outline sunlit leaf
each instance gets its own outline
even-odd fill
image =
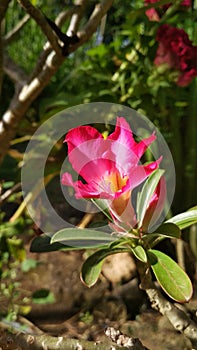
[[[31,243],[30,250],[32,252],[39,252],[37,253],[45,252],[49,252],[61,250],[66,250],[66,251],[70,250],[89,249],[95,249],[101,246],[102,246],[101,241],[98,247],[98,241],[89,243],[89,245],[87,248],[87,242],[80,242],[81,244],[80,246],[75,243],[77,242],[71,242],[71,241],[68,243],[73,243],[76,245],[74,246],[58,242],[54,243],[51,243],[51,234],[43,234],[39,236],[34,238]],[[107,245],[103,245],[106,246],[112,242],[110,240]],[[78,243],[79,245],[79,240]]]
[[[108,233],[94,230],[90,229],[67,228],[66,228],[59,231],[53,235],[51,239],[51,243],[61,243],[80,249],[93,248],[97,247],[97,248],[104,245],[107,245],[117,240],[117,237]]]
[[[193,290],[191,282],[189,278],[186,273],[182,270],[178,264],[168,256],[160,251],[154,250],[149,250],[147,254],[148,254],[148,259],[151,265],[153,271],[157,280],[163,289],[166,293],[168,295],[173,299],[181,303],[187,302],[191,299]]]
[[[131,252],[132,251],[136,258],[145,263],[147,262],[147,256],[145,251],[143,247],[139,245],[138,244],[135,248],[131,248]]]
[[[106,249],[102,249],[91,255],[84,263],[82,267],[81,274],[81,278],[82,282],[86,284],[89,287],[93,286],[97,281],[101,272],[102,266],[104,261],[107,256],[123,252],[126,252],[131,251],[127,248],[125,248],[121,247],[123,248]]]
[[[186,228],[196,223],[197,223],[197,209],[192,209],[177,215],[173,217],[166,221],[168,223],[173,223],[177,225],[180,229],[181,230]]]

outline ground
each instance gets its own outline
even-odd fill
[[[54,303],[44,304],[36,304],[32,303],[31,310],[25,317],[34,325],[43,331],[53,335],[60,335],[91,340],[96,340],[100,341],[105,339],[104,330],[107,326],[112,326],[133,337],[139,337],[143,344],[152,350],[166,350],[171,349],[188,350],[192,349],[188,340],[183,336],[175,331],[166,318],[151,309],[145,294],[140,290],[133,260],[126,254],[119,254],[106,261],[101,277],[95,286],[90,289],[83,285],[80,279],[80,268],[84,259],[85,252],[56,252],[37,254],[29,252],[27,247],[27,257],[36,259],[38,263],[37,266],[21,276],[21,288],[25,294],[32,295],[35,291],[43,288],[51,291],[55,298]],[[123,265],[128,267],[122,271]]]

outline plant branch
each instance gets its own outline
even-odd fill
[[[14,137],[16,133],[17,127],[21,119],[25,114],[31,104],[48,84],[59,68],[63,63],[66,57],[47,47],[42,54],[40,60],[36,63],[37,71],[37,75],[33,74],[28,84],[24,84],[20,90],[16,92],[11,102],[9,109],[5,112],[0,121],[0,160],[1,162],[9,147],[10,142]],[[112,5],[114,0],[104,0],[101,3],[97,4],[90,18],[82,31],[78,33],[80,35],[78,44],[70,45],[68,47],[67,53],[73,52],[85,42],[89,40],[92,35],[96,30],[102,18]],[[32,6],[28,0],[18,0],[18,1],[43,29],[43,31],[50,37],[47,39],[55,40],[55,46],[58,45],[55,35],[46,20],[42,13]],[[62,48],[58,46],[58,52]]]
[[[166,316],[175,329],[175,330],[184,334],[191,342],[193,347],[197,349],[197,324],[189,317],[187,313],[175,305],[171,302],[166,299],[152,281],[152,277],[149,268],[145,270],[143,266],[139,263],[138,269],[141,279],[141,288],[146,292],[149,299],[151,303],[152,308],[160,312],[161,314]]]
[[[29,14],[26,14],[17,24],[14,28],[5,35],[3,39],[4,40],[4,44],[7,45],[14,41],[18,36],[21,30],[29,20],[31,18]]]
[[[72,36],[74,32],[75,33],[76,33],[79,27],[80,22],[82,18],[84,10],[87,4],[87,0],[76,0],[75,3],[76,7],[76,11],[72,15],[69,27],[67,31],[67,35]]]
[[[19,350],[52,350],[56,349],[61,350],[118,350],[143,350],[147,349],[143,347],[139,347],[140,342],[133,345],[129,347],[125,346],[111,345],[113,344],[108,342],[104,343],[74,339],[62,337],[56,337],[50,336],[46,334],[40,335],[35,335],[23,333],[16,333],[18,334],[11,333],[6,330],[0,331],[0,343],[2,348],[9,350],[13,350],[17,348]]]
[[[20,190],[21,190],[21,183],[18,183],[15,185],[10,189],[9,189],[0,196],[0,206],[14,193]]]
[[[58,41],[56,36],[53,32],[45,17],[40,10],[33,6],[29,0],[18,0],[19,3],[30,16],[34,19],[41,29],[43,33],[44,33],[51,45],[54,51],[60,56],[62,55],[62,51],[60,45],[59,47]]]
[[[77,48],[90,39],[92,35],[96,30],[100,22],[103,17],[107,12],[111,6],[112,6],[114,1],[112,0],[103,0],[103,2],[96,4],[93,12],[88,21],[82,30],[77,33],[78,36],[80,40],[79,43],[78,43],[74,45],[69,49],[69,53],[75,51],[76,49]]]
[[[42,70],[45,64],[46,60],[48,56],[51,52],[52,50],[51,46],[49,42],[47,42],[44,46],[44,48],[39,58],[30,78],[30,80],[31,80],[37,76]],[[77,10],[77,8],[78,7],[74,6],[65,11],[60,12],[55,21],[56,24],[60,29],[62,26],[68,18],[72,16]]]
[[[16,86],[21,87],[26,83],[28,78],[23,69],[18,66],[8,55],[9,54],[4,53],[4,63],[3,67],[4,71],[9,77],[16,85]]]
[[[78,6],[74,6],[70,7],[65,11],[61,11],[58,15],[55,21],[56,24],[61,28],[63,24],[64,24],[66,20],[70,18],[74,13],[76,13],[77,10],[78,12]]]
[[[128,350],[148,350],[148,348],[144,347],[140,340],[137,338],[129,337],[118,330],[113,328],[114,327],[107,327],[106,331],[105,329],[105,334],[115,343],[124,347],[126,346]]]

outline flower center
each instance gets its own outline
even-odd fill
[[[107,185],[110,186],[111,191],[114,193],[120,191],[126,185],[128,178],[128,176],[126,176],[122,177],[119,173],[113,172],[115,173],[111,173],[111,174],[104,177],[104,180]]]

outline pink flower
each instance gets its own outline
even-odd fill
[[[172,4],[173,3],[169,3],[162,6],[159,6],[159,8],[150,8],[145,12],[150,21],[159,21],[162,16]],[[191,0],[183,0],[180,5],[181,6],[190,7],[192,4]],[[150,5],[150,4],[159,2],[159,0],[144,0],[144,2],[145,6]]]
[[[159,26],[157,34],[157,40],[159,44],[156,54],[156,57],[154,61],[155,65],[167,64],[170,68],[178,71],[178,78],[176,82],[180,86],[186,86],[191,83],[192,79],[197,76],[197,46],[193,46],[187,34],[183,29],[179,29],[166,24]]]
[[[137,143],[134,139],[132,132],[129,125],[123,117],[118,117],[115,129],[106,139],[94,128],[90,126],[80,126],[70,130],[67,134],[64,142],[67,142],[68,148],[68,154],[69,160],[74,170],[82,177],[84,181],[78,180],[75,183],[69,173],[64,173],[62,177],[62,184],[74,188],[76,198],[98,198],[106,200],[111,214],[116,220],[134,225],[135,221],[135,214],[131,202],[131,196],[132,190],[144,181],[154,170],[158,168],[161,158],[147,165],[140,164],[140,159],[148,147],[156,138],[155,133]]]

